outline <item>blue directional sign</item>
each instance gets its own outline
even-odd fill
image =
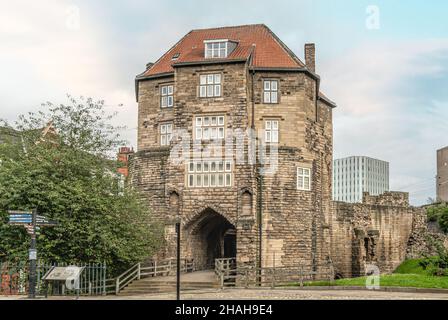
[[[9,215],[9,224],[19,225],[23,225],[32,224],[33,222],[33,214],[32,212],[24,211],[15,211],[11,210],[7,212],[11,215]],[[36,218],[36,226],[54,226],[58,225],[58,221],[51,220],[46,217],[41,215],[37,215]]]
[[[32,222],[32,214],[31,212],[21,211],[8,211],[10,215],[9,216],[9,223],[12,224],[31,224]]]

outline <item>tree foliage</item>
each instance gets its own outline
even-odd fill
[[[43,111],[20,116],[14,127],[20,134],[21,139],[15,139],[0,145],[0,260],[26,260],[30,240],[23,227],[7,225],[7,210],[37,209],[39,214],[47,216],[58,221],[59,225],[51,228],[45,227],[41,229],[37,239],[39,258],[56,262],[106,262],[110,271],[118,272],[153,254],[162,241],[161,229],[157,224],[151,223],[151,216],[136,191],[128,188],[124,189],[120,188],[120,179],[116,172],[118,162],[110,159],[110,152],[122,144],[118,134],[118,129],[110,124],[114,114],[108,115],[105,111],[104,102],[82,97],[78,99],[69,96],[68,104],[55,105],[49,102],[42,106]],[[50,131],[44,136],[42,131],[50,122],[55,129],[56,135]]]
[[[446,203],[442,204],[434,205],[426,209],[428,220],[429,221],[437,221],[440,227],[444,233],[448,233],[448,207]]]
[[[448,276],[448,250],[442,242],[434,239],[428,238],[427,241],[436,249],[437,255],[432,256],[425,254],[423,259],[418,263],[431,275],[438,276]]]

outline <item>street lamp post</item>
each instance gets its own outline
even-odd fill
[[[176,280],[176,299],[179,300],[180,300],[180,265],[181,261],[180,256],[180,236],[181,238],[180,229],[180,222],[177,222],[176,224],[177,244],[177,261]]]

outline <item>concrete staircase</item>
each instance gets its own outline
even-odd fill
[[[118,294],[123,296],[130,295],[138,295],[156,293],[171,293],[176,291],[176,278],[173,276],[167,276],[163,277],[149,277],[133,281]],[[199,271],[185,274],[181,274],[181,291],[192,290],[196,290],[218,288],[220,287],[218,278],[213,271]]]

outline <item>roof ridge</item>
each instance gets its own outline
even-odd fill
[[[225,26],[217,27],[203,28],[193,29],[189,32],[201,31],[208,30],[217,30],[229,28],[235,28],[248,27],[252,27],[257,26],[264,27],[268,29],[269,29],[266,25],[262,23],[257,23],[259,24],[245,24],[241,25]]]

